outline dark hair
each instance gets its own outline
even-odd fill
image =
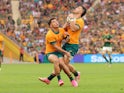
[[[82,18],[86,13],[87,11],[85,7],[83,6],[81,6],[83,10],[82,14],[81,15]]]
[[[48,21],[48,22],[49,27],[52,21],[53,20],[57,18],[54,18],[56,17],[52,18]]]

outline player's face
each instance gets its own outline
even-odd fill
[[[59,26],[59,21],[58,23],[57,19],[53,19],[55,20],[52,20],[51,25],[51,27],[56,28],[60,27]]]
[[[105,29],[105,33],[108,34],[109,33],[108,29]]]
[[[80,6],[79,6],[73,10],[73,13],[78,14],[83,12],[83,8]]]

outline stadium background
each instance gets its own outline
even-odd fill
[[[67,15],[70,13],[70,9],[71,9],[78,5],[83,5],[87,8],[88,12],[84,18],[85,22],[85,26],[81,35],[80,40],[80,48],[77,56],[81,54],[84,58],[85,59],[85,55],[88,54],[98,54],[102,43],[102,39],[101,35],[104,34],[104,28],[108,28],[111,34],[115,35],[114,36],[115,43],[113,49],[113,54],[119,54],[118,57],[122,56],[124,55],[119,55],[124,53],[124,4],[124,0],[51,0],[0,0],[0,34],[4,36],[5,40],[5,44],[4,55],[7,58],[11,58],[14,60],[18,60],[19,58],[19,50],[21,46],[23,47],[25,51],[24,58],[25,61],[33,62],[34,61],[34,57],[36,57],[36,53],[39,57],[40,61],[45,62],[42,57],[43,57],[45,47],[44,44],[45,39],[45,35],[48,29],[47,21],[50,17],[55,16],[59,19],[61,27],[66,20]],[[74,60],[77,58],[75,58],[71,61],[74,62],[79,62]],[[85,62],[85,60],[82,60],[82,62]]]
[[[64,93],[120,93],[124,93],[124,64],[122,63],[124,58],[124,17],[124,0],[0,0],[0,34],[5,38],[4,61],[2,65],[2,69],[0,72],[0,93]],[[80,48],[78,53],[72,61],[71,59],[71,63],[78,62],[73,64],[76,68],[81,74],[81,78],[79,84],[77,88],[72,87],[66,75],[62,71],[61,75],[65,83],[63,87],[59,87],[56,79],[53,80],[50,85],[46,85],[39,81],[38,76],[45,77],[51,72],[53,68],[52,64],[39,64],[35,64],[33,58],[37,53],[42,60],[43,60],[44,46],[44,38],[48,28],[47,19],[51,16],[57,16],[62,26],[65,21],[67,15],[70,9],[74,7],[79,4],[83,4],[88,10],[87,15],[84,17],[85,21],[85,27],[81,36],[80,41]],[[99,53],[98,55],[98,51],[102,42],[101,35],[104,34],[104,28],[109,28],[111,33],[115,35],[114,39],[116,43],[115,42],[113,53],[113,61],[116,61],[116,63],[113,63],[111,67],[108,67],[108,65],[100,62],[104,60]],[[24,58],[26,62],[19,62],[19,50],[22,45],[25,50],[25,58]],[[6,64],[6,62],[11,62],[14,64]],[[86,62],[86,64],[77,64],[82,62]],[[48,61],[43,61],[41,62],[48,63]],[[94,64],[94,62],[99,62],[99,63]]]

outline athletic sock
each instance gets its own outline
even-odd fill
[[[70,81],[74,80],[72,76],[71,75],[67,76],[69,77]]]
[[[112,61],[111,63],[112,59],[112,58],[110,54],[109,55],[109,59],[111,60],[109,62],[111,65]]]
[[[52,80],[56,75],[52,73],[51,75],[50,73],[50,77],[49,75],[48,80]]]
[[[106,61],[108,63],[109,62],[107,58],[103,55],[103,57]]]
[[[57,77],[58,81],[61,80],[61,76],[59,74]]]
[[[78,76],[78,72],[76,71],[74,72],[73,73],[75,77]]]
[[[110,58],[110,64],[112,64],[112,58]]]

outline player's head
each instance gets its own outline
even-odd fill
[[[52,28],[58,28],[59,26],[59,21],[58,23],[57,18],[52,18],[48,21],[48,25]]]
[[[80,14],[81,18],[82,17],[86,14],[86,8],[82,6],[79,6],[75,8],[72,12],[75,14]]]
[[[108,28],[105,28],[105,33],[108,34],[109,32]]]

